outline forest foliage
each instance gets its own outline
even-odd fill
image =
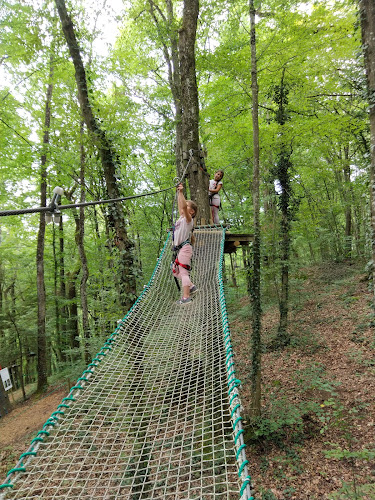
[[[269,0],[258,3],[256,16],[259,101],[261,255],[262,259],[261,285],[266,300],[279,292],[282,257],[280,248],[281,200],[281,157],[288,158],[288,213],[290,228],[290,268],[327,260],[370,259],[371,251],[369,192],[370,140],[366,86],[357,7],[351,0],[323,1]],[[111,6],[105,1],[86,2],[73,0],[68,5],[86,70],[88,90],[98,122],[113,146],[117,162],[116,178],[121,195],[125,197],[172,188],[160,193],[124,201],[123,208],[129,238],[133,243],[133,270],[139,295],[150,277],[173,220],[176,173],[175,130],[176,117],[166,61],[172,58],[170,40],[181,24],[182,2],[131,0]],[[105,176],[96,146],[82,122],[73,67],[54,2],[30,0],[4,0],[0,7],[0,102],[0,201],[2,210],[15,210],[40,206],[41,158],[45,156],[47,200],[51,200],[55,186],[63,187],[62,204],[108,198]],[[196,47],[196,66],[200,108],[200,139],[210,175],[218,168],[225,170],[221,218],[233,232],[253,233],[252,175],[253,167],[250,23],[247,1],[201,0]],[[111,205],[88,206],[84,211],[84,246],[88,269],[87,286],[88,332],[83,324],[82,293],[83,264],[77,241],[78,222],[83,216],[78,210],[64,211],[62,221],[46,225],[44,253],[46,304],[46,323],[49,375],[68,370],[80,370],[85,364],[84,348],[94,354],[125,313],[119,292],[119,262],[115,239],[108,223]],[[32,381],[36,378],[37,320],[36,256],[39,213],[0,217],[0,366],[15,366],[16,380]],[[49,142],[44,142],[47,86],[52,86]],[[280,91],[285,92],[281,117]],[[172,5],[173,18],[167,16]]]

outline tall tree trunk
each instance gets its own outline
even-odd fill
[[[374,0],[359,0],[359,5],[362,36],[362,43],[367,82],[369,107],[370,131],[370,153],[371,157],[370,178],[370,198],[372,245],[372,263],[373,261],[372,272],[373,302],[375,307],[375,4]]]
[[[68,282],[67,297],[69,301],[69,316],[68,320],[67,331],[69,337],[70,349],[79,349],[80,345],[79,334],[78,311],[76,284],[77,278],[79,274],[79,269],[75,269],[74,271],[68,274]]]
[[[105,131],[100,128],[97,120],[92,111],[93,105],[90,101],[88,91],[86,74],[72,22],[67,12],[64,0],[55,0],[62,25],[63,32],[74,64],[78,94],[78,98],[85,123],[94,140],[99,152],[103,169],[108,195],[110,199],[120,198],[121,194],[117,180],[119,164],[111,142],[106,135]],[[136,295],[136,281],[133,266],[133,256],[134,246],[127,234],[125,218],[121,204],[117,202],[110,206],[108,212],[108,218],[111,229],[115,234],[116,245],[119,251],[120,283],[120,299],[121,305],[125,310],[129,309],[134,302]]]
[[[350,175],[350,167],[349,150],[349,146],[344,146],[344,162],[343,171],[345,190],[345,231],[344,254],[345,258],[351,259],[352,253],[352,200],[353,202],[352,189]]]
[[[235,257],[233,256],[233,252],[230,253],[231,272],[232,283],[234,287],[238,288],[236,276],[236,272],[235,267],[236,269]]]
[[[198,0],[184,0],[184,6],[182,28],[178,31],[172,0],[166,0],[166,16],[153,0],[148,0],[150,7],[150,13],[159,34],[159,39],[162,45],[164,57],[167,65],[168,80],[174,102],[175,116],[176,146],[175,145],[177,175],[179,179],[185,171],[189,160],[189,167],[185,174],[188,176],[191,198],[198,203],[199,210],[197,220],[207,223],[210,218],[210,210],[208,198],[208,175],[204,160],[204,156],[199,143],[199,110],[198,91],[196,82],[195,63],[195,44],[199,4]],[[166,32],[168,36],[169,46],[166,42]],[[190,151],[193,156],[190,160]]]
[[[173,71],[172,74],[172,79],[170,85],[171,86],[175,110],[175,120],[176,142],[175,152],[176,154],[176,171],[179,178],[183,174],[180,169],[181,165],[181,159],[183,154],[182,143],[182,114],[181,91],[181,79],[179,63],[178,42],[178,32],[174,29],[171,28],[171,33],[170,37],[171,43],[171,59]],[[171,0],[166,0],[168,16],[168,22],[169,26],[173,26],[173,5]]]
[[[60,217],[59,228],[58,235],[59,233],[59,280],[60,278],[59,289],[60,306],[61,320],[62,324],[61,327],[63,332],[65,332],[67,328],[68,316],[68,311],[66,303],[66,291],[65,272],[64,249],[64,228],[63,217]],[[62,351],[64,351],[64,348],[68,347],[68,343],[63,341],[62,342]],[[62,352],[63,361],[67,360],[66,359],[66,354]],[[65,338],[65,336],[62,337]]]
[[[19,351],[20,355],[20,373],[19,378],[23,396],[23,401],[26,401],[26,394],[24,380],[24,369],[23,365],[24,361],[23,354],[23,343],[21,333],[16,322],[16,318],[14,313],[14,315],[9,313],[8,317],[10,321],[13,325],[15,329],[18,340]]]
[[[57,361],[60,363],[63,361],[62,336],[61,321],[61,312],[59,302],[59,288],[58,279],[59,265],[58,258],[56,250],[56,233],[55,226],[54,223],[52,228],[53,234],[52,246],[53,250],[54,270],[54,295],[55,317],[55,336],[56,340],[54,344]]]
[[[3,417],[11,411],[11,405],[9,401],[8,395],[4,388],[2,380],[0,378],[0,417]]]
[[[252,186],[253,208],[254,242],[253,240],[253,264],[251,284],[252,324],[252,371],[251,375],[252,391],[252,404],[251,406],[252,416],[259,416],[261,413],[261,354],[262,350],[261,339],[261,300],[260,277],[261,254],[260,209],[260,164],[259,133],[258,110],[258,86],[257,71],[256,38],[255,13],[254,0],[249,0],[250,21],[251,67],[252,101],[253,145],[253,179]]]
[[[290,200],[290,155],[283,149],[280,154],[278,165],[279,179],[282,191],[280,195],[281,221],[280,225],[281,229],[281,286],[279,307],[280,315],[278,334],[278,340],[280,345],[288,345],[290,341],[288,330],[289,291],[289,267],[290,245],[290,210],[289,206]]]
[[[37,268],[37,292],[38,302],[37,347],[37,372],[38,376],[37,389],[37,393],[41,393],[45,391],[48,384],[47,375],[48,361],[46,331],[46,297],[44,277],[44,251],[45,229],[46,225],[44,213],[40,213],[39,226],[37,241],[36,266]],[[49,142],[49,135],[51,111],[51,105],[53,86],[52,82],[53,74],[53,68],[51,62],[49,80],[50,82],[47,89],[46,99],[43,144],[45,148]],[[47,157],[45,152],[41,157],[41,165],[40,174],[41,182],[40,186],[41,194],[41,207],[46,206],[47,174]]]
[[[350,159],[349,152],[350,146],[347,144],[341,147],[337,153],[326,156],[326,160],[332,169],[334,173],[337,188],[340,196],[341,204],[344,210],[345,222],[344,244],[341,245],[342,236],[341,229],[341,225],[336,225],[337,229],[337,247],[344,252],[336,257],[340,258],[343,257],[349,259],[351,258],[352,252],[352,246],[353,220],[352,216],[353,206],[353,194],[350,176]],[[340,161],[340,168],[338,168],[336,163],[337,159]],[[330,198],[328,186],[326,187],[327,195]]]
[[[80,293],[82,313],[82,325],[84,341],[85,345],[84,350],[85,360],[88,364],[91,358],[90,355],[89,346],[88,342],[90,337],[89,320],[87,293],[87,283],[89,275],[89,271],[88,266],[84,243],[85,221],[85,216],[84,207],[80,207],[78,223],[77,240],[77,244],[79,252],[81,264],[81,274]],[[81,203],[85,203],[85,169],[86,157],[83,142],[81,142],[81,157],[80,180],[81,189],[80,198]],[[83,134],[83,125],[82,123],[81,132],[81,138]]]
[[[176,171],[179,178],[182,174],[182,167],[181,163],[182,153],[182,115],[181,92],[181,83],[178,48],[178,23],[175,17],[172,0],[166,0],[166,16],[162,13],[161,9],[155,4],[153,0],[149,0],[150,12],[159,34],[159,38],[163,48],[163,53],[167,66],[168,76],[168,80],[173,100],[175,113],[175,126],[176,138],[175,151]],[[168,32],[169,44],[169,48],[165,41],[165,33]]]
[[[2,338],[4,331],[4,327],[3,323],[4,313],[3,308],[4,304],[3,299],[4,295],[4,280],[5,282],[4,270],[3,265],[1,259],[0,261],[0,335]],[[0,230],[0,245],[1,243],[1,238],[2,240],[1,231],[1,227]]]
[[[184,166],[190,160],[190,164],[187,172],[191,197],[197,204],[199,208],[197,219],[197,223],[208,223],[210,219],[210,211],[208,193],[209,178],[201,156],[201,150],[199,142],[199,108],[198,91],[196,79],[195,58],[195,48],[197,24],[199,9],[199,4],[198,0],[184,0],[182,26],[180,30],[179,45],[179,51],[181,86],[182,118],[182,142],[183,156],[181,160]],[[190,151],[193,157],[190,159]],[[182,171],[186,167],[182,167]]]
[[[10,293],[11,301],[8,312],[8,318],[10,322],[13,326],[17,335],[19,352],[20,366],[20,370],[16,369],[16,374],[20,376],[16,377],[19,379],[24,401],[26,401],[26,394],[24,385],[24,381],[23,364],[24,360],[23,356],[24,352],[23,340],[19,329],[17,325],[17,319],[16,303],[15,288],[16,276],[13,280],[9,288],[10,288]]]
[[[280,85],[275,87],[273,99],[277,105],[276,118],[276,122],[280,125],[281,135],[281,148],[277,164],[277,178],[280,184],[281,192],[279,199],[279,206],[281,213],[280,232],[281,240],[280,247],[281,253],[280,257],[281,261],[281,286],[279,304],[280,317],[279,322],[277,343],[280,347],[290,344],[290,337],[288,331],[289,287],[289,267],[290,245],[290,207],[291,193],[290,170],[291,168],[290,155],[287,151],[284,136],[283,128],[288,118],[287,110],[288,98],[288,90],[284,82],[285,66],[282,73]]]
[[[73,208],[73,215],[75,223],[75,240],[79,254],[79,262],[76,263],[74,272],[69,275],[68,293],[70,304],[70,315],[71,347],[77,347],[81,344],[78,341],[79,332],[78,309],[78,305],[76,289],[76,281],[81,271],[80,290],[80,300],[82,315],[82,333],[83,331],[82,345],[85,362],[90,363],[89,342],[90,337],[87,292],[87,282],[89,274],[87,259],[84,243],[85,217],[84,212],[84,207],[80,207],[79,212]],[[85,155],[83,147],[81,145],[81,159],[80,182],[81,189],[80,198],[80,203],[84,203],[85,199],[85,190],[84,173]],[[71,193],[65,193],[70,202],[74,203]]]

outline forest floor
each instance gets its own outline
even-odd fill
[[[294,300],[291,296],[290,323],[291,344],[286,348],[277,351],[272,347],[278,324],[278,307],[269,307],[263,311],[262,335],[265,348],[262,360],[262,384],[263,398],[262,435],[255,439],[248,438],[247,455],[256,500],[300,500],[375,499],[375,347],[374,330],[370,328],[372,296],[368,289],[368,283],[361,267],[342,263],[331,263],[301,270],[293,278]],[[7,471],[15,465],[19,457],[29,446],[32,439],[67,393],[69,384],[50,386],[49,392],[39,399],[32,395],[26,402],[21,402],[19,392],[13,395],[14,409],[0,421],[0,483],[4,479]],[[245,425],[250,403],[250,306],[247,298],[242,297],[229,307],[229,317],[237,371],[236,376],[242,380],[241,396]]]
[[[256,500],[288,500],[354,499],[375,500],[375,335],[370,323],[372,315],[371,302],[372,298],[363,266],[340,263],[330,263],[301,270],[292,278],[294,291],[291,295],[289,330],[292,343],[286,348],[277,351],[273,347],[278,325],[278,306],[264,311],[262,326],[262,339],[265,347],[262,359],[262,437],[250,439],[251,429],[247,428],[247,456]],[[248,299],[242,298],[229,316],[238,377],[242,382],[241,399],[245,424],[250,405],[250,324]]]

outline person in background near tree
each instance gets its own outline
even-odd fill
[[[192,233],[194,224],[193,220],[197,212],[197,207],[196,203],[190,200],[186,200],[183,194],[183,186],[181,182],[177,187],[178,197],[178,206],[180,217],[175,224],[173,234],[173,249],[177,256],[173,264],[172,269],[174,276],[181,280],[182,288],[182,298],[176,302],[179,304],[184,304],[191,303],[191,294],[197,291],[196,287],[190,280],[191,259],[193,253],[192,244],[194,244],[195,239]]]
[[[212,215],[213,223],[216,224],[220,224],[218,212],[220,207],[221,203],[220,195],[218,194],[221,189],[223,185],[222,179],[225,173],[221,170],[217,170],[214,175],[214,179],[210,179],[209,184],[209,197]]]

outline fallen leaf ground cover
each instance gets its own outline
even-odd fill
[[[341,263],[331,263],[298,271],[298,294],[295,289],[291,301],[289,329],[292,341],[288,347],[276,350],[272,348],[278,325],[278,308],[276,304],[264,311],[262,326],[262,341],[264,348],[262,359],[262,402],[261,437],[254,436],[254,428],[248,417],[250,410],[251,328],[249,300],[243,297],[235,307],[230,306],[231,330],[238,374],[242,382],[242,402],[246,428],[247,451],[255,498],[261,500],[375,499],[375,350],[374,331],[371,325],[372,309],[367,277],[361,271],[364,267]]]

